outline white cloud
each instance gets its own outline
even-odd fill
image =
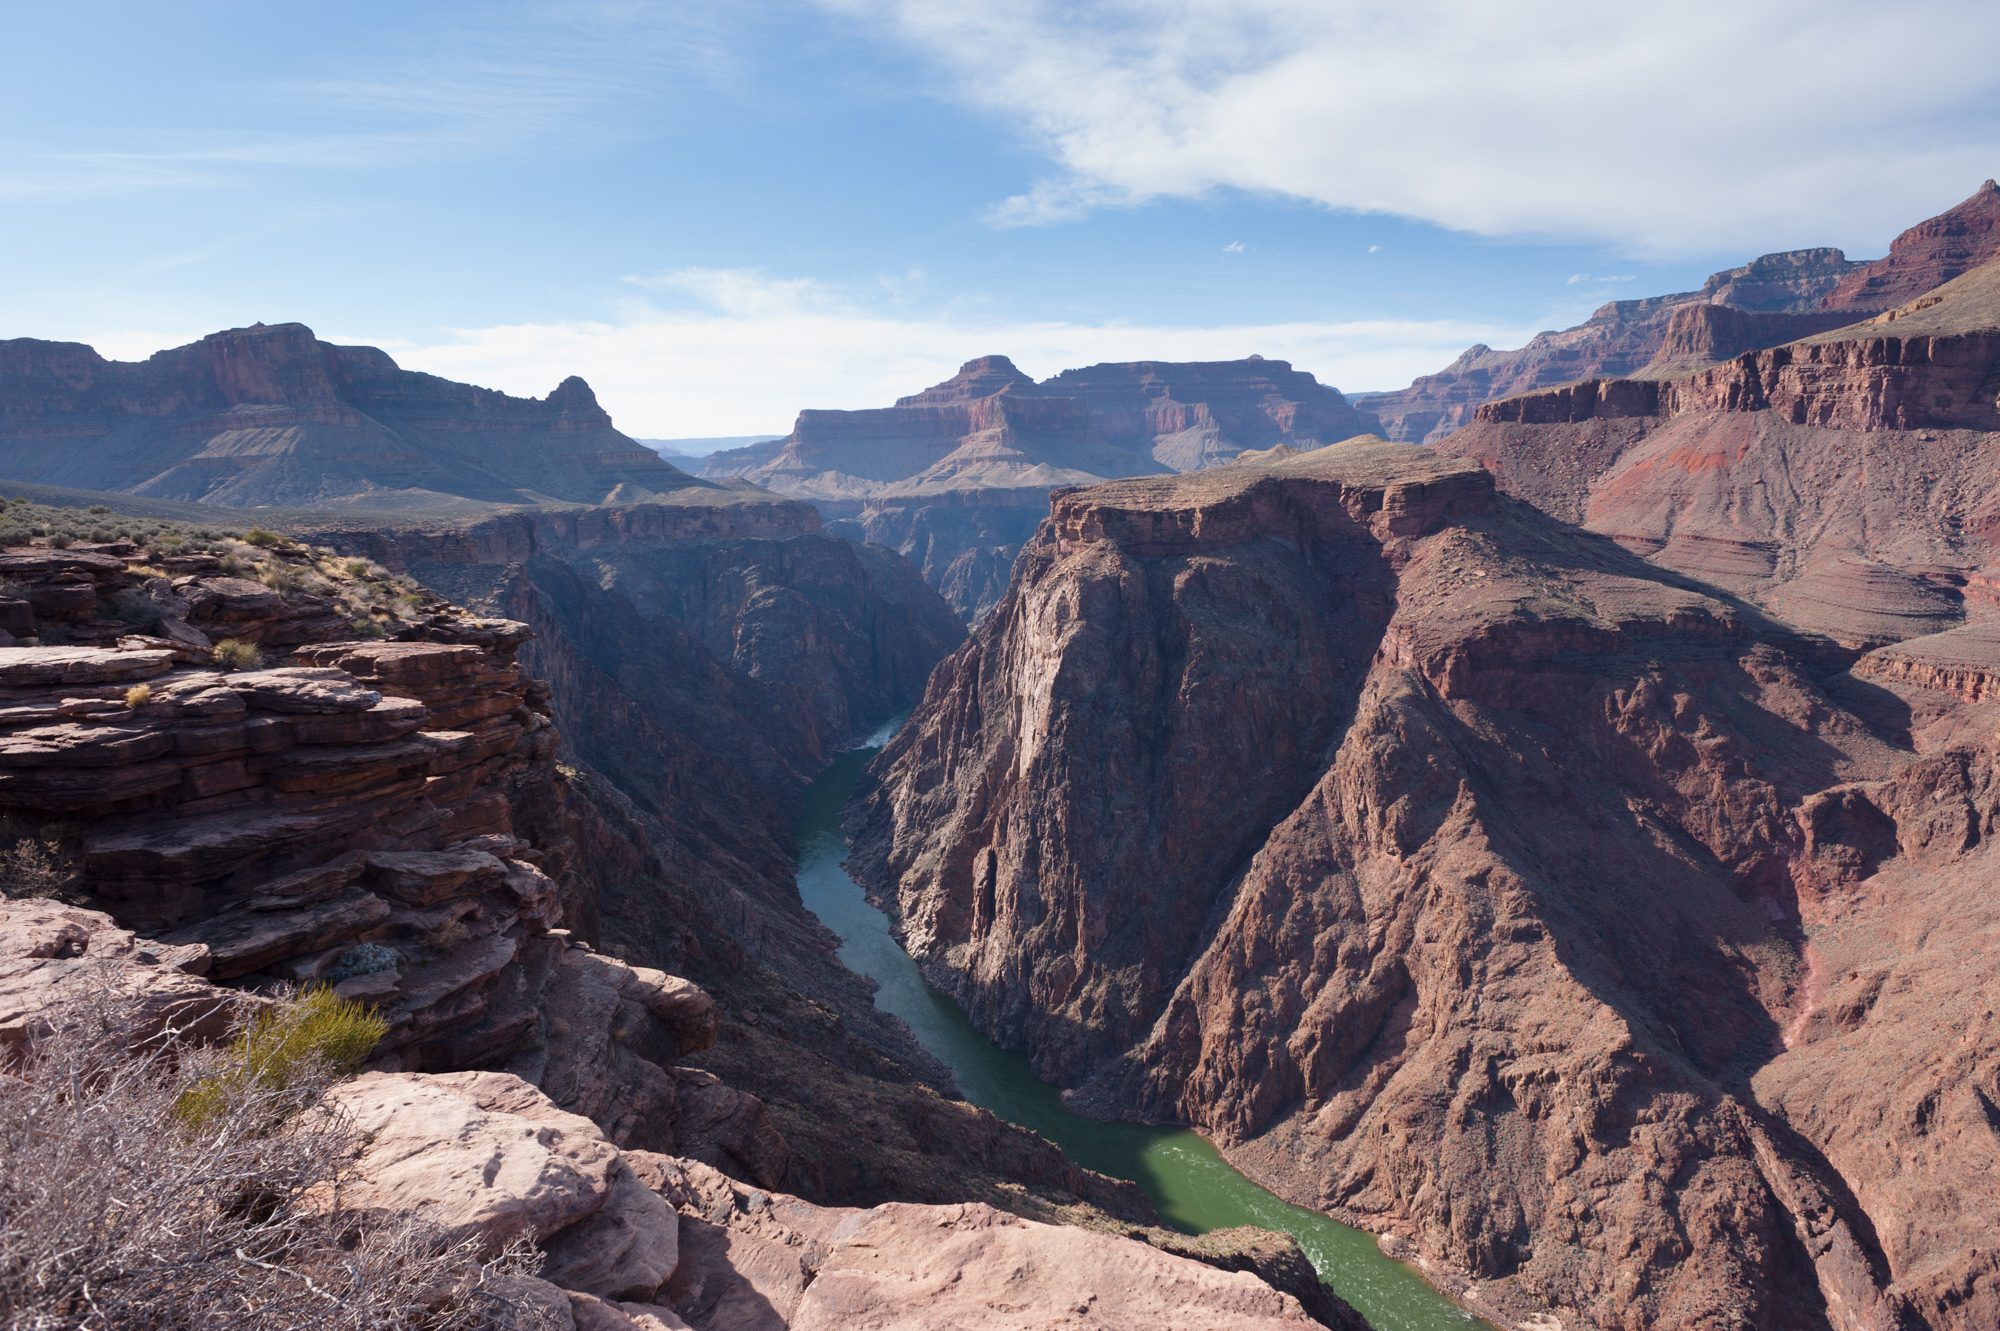
[[[689,270],[641,280],[647,294],[624,301],[611,319],[457,329],[433,338],[380,341],[404,366],[526,395],[545,395],[564,374],[582,374],[624,431],[642,437],[737,435],[787,429],[800,407],[877,407],[947,377],[966,359],[988,353],[1007,354],[1035,378],[1094,362],[1140,359],[1221,359],[1257,354],[1288,361],[1345,390],[1396,387],[1447,362],[1472,342],[1515,346],[1534,330],[1451,321],[1382,320],[1225,325],[1091,324],[993,320],[951,311],[906,314],[814,283],[735,270]],[[366,330],[320,330],[335,340],[369,342]]]
[[[1675,0],[1618,6],[1575,0],[1520,6],[1477,0],[1030,0],[977,7],[950,0],[820,0],[837,10],[875,20],[935,62],[938,94],[997,113],[1047,151],[1056,173],[993,209],[997,222],[1058,222],[1096,209],[1230,188],[1302,197],[1336,208],[1408,216],[1475,233],[1596,239],[1650,252],[1768,249],[1801,242],[1877,246],[1907,222],[1963,197],[2000,162],[2000,7],[1981,0],[1768,0]]]
[[[1382,246],[1378,244],[1370,244],[1365,251],[1369,254],[1373,254],[1381,252]]]
[[[1222,248],[1222,252],[1235,254],[1236,253],[1244,253],[1247,247],[1245,242],[1240,240],[1227,243]]]

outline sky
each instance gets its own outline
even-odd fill
[[[627,433],[652,438],[784,433],[799,408],[877,406],[943,378],[968,357],[1000,352],[1038,378],[1096,360],[1283,358],[1348,392],[1397,387],[1479,342],[1502,347],[1580,320],[1603,301],[1680,290],[1759,253],[1818,244],[1873,258],[1901,228],[1958,202],[2000,167],[2000,5],[1952,0],[1495,4],[1490,0],[1008,0],[744,0],[736,4],[482,0],[46,5],[0,0],[0,336],[80,340],[123,360],[251,322],[306,322],[327,340],[381,345],[406,366],[531,396],[581,373]]]

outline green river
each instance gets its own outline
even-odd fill
[[[1192,1131],[1086,1118],[1065,1108],[1056,1089],[1036,1078],[1025,1056],[1000,1049],[974,1028],[953,1000],[931,986],[891,934],[886,916],[870,903],[843,867],[847,850],[841,827],[842,810],[875,747],[843,753],[812,785],[798,830],[801,860],[798,881],[803,903],[843,939],[839,954],[845,965],[877,981],[876,1005],[904,1020],[926,1048],[950,1069],[967,1099],[1054,1142],[1083,1166],[1139,1184],[1165,1222],[1190,1234],[1247,1224],[1294,1234],[1324,1280],[1381,1331],[1476,1331],[1487,1326],[1431,1287],[1414,1270],[1383,1255],[1370,1234],[1284,1202],[1229,1166],[1210,1143]],[[868,742],[874,747],[887,739],[887,728]]]

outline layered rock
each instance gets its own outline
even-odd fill
[[[1590,379],[1667,376],[1839,327],[1890,309],[2000,255],[2000,191],[1989,180],[1965,202],[1899,235],[1885,258],[1866,262],[1850,261],[1837,249],[1820,248],[1773,254],[1711,276],[1698,291],[1605,304],[1583,325],[1539,334],[1524,347],[1510,352],[1475,345],[1444,371],[1417,379],[1406,390],[1357,396],[1357,406],[1378,416],[1388,437],[1415,442],[1433,442],[1471,422],[1480,404]]]
[[[220,670],[190,641],[129,635],[111,646],[49,645],[0,649],[0,816],[73,868],[62,895],[99,907],[151,938],[162,999],[187,1000],[176,971],[242,989],[317,982],[375,1007],[390,1024],[377,1056],[388,1066],[429,1068],[495,1064],[534,1048],[540,1077],[592,1111],[649,1089],[651,1115],[631,1128],[633,1140],[672,1146],[679,1101],[665,1067],[714,1040],[709,1001],[658,971],[635,970],[579,947],[561,925],[570,845],[529,831],[567,803],[545,691],[514,662],[526,628],[433,604],[405,627],[409,641],[360,640],[325,595],[279,593],[225,574],[173,578],[161,600],[209,607],[223,624],[270,626],[269,651],[307,624],[336,625],[341,637],[297,645],[282,665]],[[129,592],[163,582],[138,557],[37,548],[0,554],[17,575],[65,576],[65,566],[90,559],[98,613],[33,625],[44,636],[112,620]],[[49,905],[50,942],[26,947],[28,954],[117,957],[148,950]],[[618,1014],[612,1027],[549,1043],[550,1014],[567,1005]],[[289,607],[287,615],[256,611],[267,598]]]
[[[1935,632],[1986,612],[2000,515],[2000,476],[1989,463],[2000,413],[2000,267],[1993,262],[1873,319],[1671,379],[1592,381],[1481,406],[1474,423],[1439,446],[1492,468],[1503,487],[1568,520],[1581,522],[1660,562],[1750,596],[1785,618],[1862,647]]]
[[[682,526],[667,505],[612,509],[619,524],[580,529],[563,513],[516,514],[471,522],[318,530],[318,538],[363,553],[479,607],[525,620],[537,634],[521,658],[550,683],[551,708],[571,753],[586,766],[567,782],[571,823],[553,830],[578,845],[570,865],[579,931],[621,957],[691,977],[716,996],[723,1014],[716,1045],[671,1072],[685,1136],[698,1116],[705,1157],[758,1184],[840,1201],[1005,1199],[1051,1215],[1081,1193],[1112,1214],[1143,1216],[1137,1192],[1086,1175],[1045,1145],[938,1091],[950,1082],[835,956],[836,940],[798,901],[790,829],[807,781],[841,744],[911,704],[932,666],[964,636],[948,609],[896,554],[821,534],[812,508],[794,501],[755,499],[702,507]],[[741,1092],[768,1110],[786,1146],[771,1150],[759,1122],[738,1112]],[[625,1083],[630,1112],[640,1117],[652,1088]],[[866,1143],[856,1144],[853,1123],[869,1124]]]
[[[1305,450],[1378,431],[1374,416],[1356,409],[1340,392],[1286,363],[1253,356],[1243,360],[1216,362],[1141,362],[1097,365],[1065,371],[1044,382],[1044,390],[1083,399],[1108,439],[1181,473],[1225,462],[1243,453],[1282,445]]]
[[[1002,607],[940,671],[857,806],[857,866],[924,967],[989,1032],[1098,1109],[1197,1125],[1261,1181],[1297,1201],[1405,1240],[1428,1262],[1468,1274],[1481,1307],[1511,1320],[1549,1311],[1598,1327],[1984,1325],[1997,1291],[1985,1246],[1986,1188],[1942,1165],[1957,1140],[1978,1160],[1995,1148],[1975,1095],[1953,1089],[1948,1126],[1918,1114],[1925,1088],[1991,1080],[1989,1003],[1956,939],[1922,1002],[1871,1038],[1913,1040],[1896,1065],[1928,1068],[1911,1093],[1830,1085],[1866,1009],[1847,1004],[1840,1028],[1818,1025],[1828,987],[1815,931],[1870,889],[1817,890],[1821,863],[1884,892],[1838,963],[1852,968],[1878,931],[1954,912],[1982,940],[1994,907],[1972,902],[1984,796],[1949,797],[1933,831],[1890,834],[1850,791],[1944,783],[1918,769],[1981,770],[1985,732],[1936,689],[1914,740],[1911,709],[1839,670],[1846,659],[1731,600],[1497,493],[1487,472],[1429,450],[1356,444],[1164,481],[1128,481],[1058,496]],[[1921,1158],[1868,1147],[1861,1125],[1886,1105]],[[1899,934],[1910,977],[1926,972],[1919,923]],[[1926,871],[1966,889],[1918,887]]]
[[[107,361],[86,345],[23,339],[0,342],[0,475],[52,485],[231,505],[350,506],[406,511],[556,501],[598,504],[703,486],[615,429],[583,380],[568,377],[544,399],[523,399],[401,369],[380,349],[328,345],[300,324],[259,325],[221,332],[137,363]]]

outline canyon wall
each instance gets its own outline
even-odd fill
[[[1058,496],[1001,607],[941,669],[855,806],[857,875],[892,913],[905,944],[983,1028],[1097,1110],[1189,1123],[1213,1135],[1236,1163],[1291,1199],[1369,1227],[1470,1280],[1474,1303],[1497,1317],[1613,1328],[1984,1326],[2000,1307],[1995,1253],[1961,1241],[2000,1220],[1979,1181],[1997,1137],[1977,1111],[2000,1054],[1969,941],[1923,942],[1926,919],[1990,940],[1995,908],[1979,896],[1993,731],[1933,679],[1845,670],[1854,657],[1496,491],[1488,472],[1428,449],[1361,443],[1162,480],[1120,482]],[[1863,1044],[1896,1069],[1884,1079],[1842,1061]],[[1891,1006],[1876,978],[1922,990]]]

